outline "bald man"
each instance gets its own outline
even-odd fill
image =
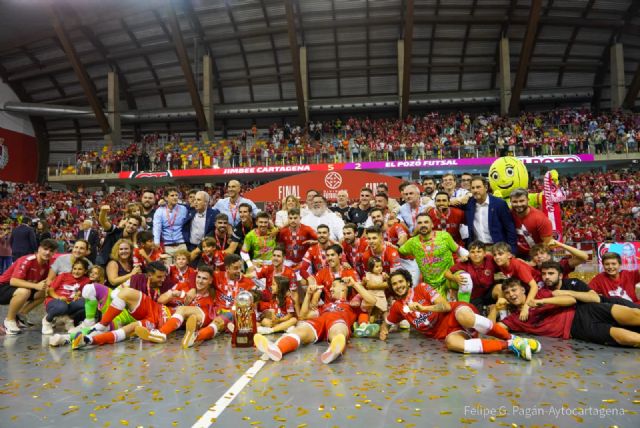
[[[240,223],[240,217],[238,211],[240,204],[245,203],[249,204],[252,208],[254,218],[260,211],[257,207],[254,202],[246,198],[240,197],[241,187],[241,183],[236,180],[230,180],[227,186],[227,193],[228,197],[218,200],[213,209],[225,214],[228,216],[231,226],[235,226]]]
[[[409,230],[410,234],[413,234],[416,223],[417,216],[422,213],[426,213],[428,209],[436,206],[431,200],[426,205],[422,203],[418,186],[414,184],[410,184],[405,187],[403,191],[403,197],[406,202],[401,206],[398,214],[398,218],[403,221]]]

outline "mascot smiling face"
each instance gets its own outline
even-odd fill
[[[517,158],[508,156],[499,158],[493,162],[489,170],[489,182],[494,195],[501,198],[508,198],[511,192],[516,188],[528,189],[528,172],[523,162]]]

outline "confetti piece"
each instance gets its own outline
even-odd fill
[[[615,403],[619,401],[616,399],[603,399],[602,402],[607,403]]]
[[[327,419],[331,419],[332,418],[332,414],[329,412],[328,412],[324,414],[323,417],[323,418]]]
[[[120,420],[120,424],[126,426],[130,425],[128,424],[130,423],[126,420]]]
[[[453,413],[450,411],[441,411],[440,414],[443,415],[449,415]]]

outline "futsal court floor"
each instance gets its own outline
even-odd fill
[[[37,326],[18,336],[0,336],[0,427],[202,427],[213,426],[238,428],[263,427],[495,427],[506,426],[611,427],[640,427],[640,350],[606,347],[575,341],[541,339],[542,351],[529,362],[518,359],[511,353],[484,355],[464,355],[445,352],[443,344],[405,331],[391,334],[387,342],[371,339],[352,339],[344,356],[331,365],[323,365],[319,359],[326,344],[310,345],[288,355],[280,362],[262,361],[256,349],[232,349],[228,334],[186,351],[180,348],[181,331],[163,345],[143,343],[137,338],[113,345],[71,351],[69,347],[51,348]]]

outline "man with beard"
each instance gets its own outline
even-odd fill
[[[311,273],[316,273],[327,266],[327,261],[326,250],[332,245],[337,243],[329,239],[329,227],[323,224],[320,224],[317,229],[317,243],[311,245],[305,254],[302,262],[300,266],[300,275],[306,279],[310,274],[309,269],[311,266]]]
[[[325,291],[324,298],[326,302],[331,294],[330,289],[334,279],[339,278],[352,277],[355,281],[359,281],[359,277],[356,271],[352,269],[346,269],[342,266],[342,262],[341,258],[343,254],[342,247],[339,245],[334,243],[327,248],[326,253],[326,266],[318,271],[316,274],[307,278],[309,284],[317,284],[323,286]]]
[[[231,239],[231,243],[225,252],[227,254],[239,253],[240,248],[242,247],[245,237],[254,227],[254,223],[252,215],[252,210],[250,204],[240,204],[238,209],[240,221],[235,227],[234,225]]]
[[[366,301],[373,305],[376,301],[375,297],[364,288],[361,283],[350,277],[335,277],[331,285],[328,301],[316,313],[313,303],[317,303],[324,288],[318,285],[310,284],[302,305],[300,315],[301,321],[289,333],[285,333],[277,342],[273,343],[261,334],[254,335],[254,344],[259,351],[265,354],[273,361],[280,361],[285,354],[295,351],[301,346],[324,340],[331,342],[328,348],[321,356],[321,361],[325,364],[329,364],[343,354],[347,340],[350,335],[351,327],[356,319],[356,313],[347,300],[350,287]],[[335,250],[341,249],[336,244]],[[337,254],[333,259],[339,260]]]
[[[422,183],[423,189],[422,195],[423,197],[423,203],[426,204],[429,202],[434,200],[437,192],[435,180],[429,177],[424,178]]]
[[[352,207],[352,209],[348,211],[346,220],[357,225],[359,235],[364,230],[365,224],[368,218],[371,207],[371,202],[373,194],[370,188],[365,187],[360,190],[360,195],[359,200],[356,206]]]
[[[228,231],[228,219],[227,215],[221,213],[216,216],[215,223],[215,228],[212,236],[206,237],[198,247],[194,249],[191,253],[192,266],[197,266],[202,263],[210,266],[216,270],[224,270],[224,262],[225,250],[231,245],[231,240]]]
[[[527,303],[527,297],[524,286],[517,278],[509,278],[502,284],[502,292],[505,298],[500,298],[489,314],[490,319],[495,320],[497,310],[506,309],[511,313],[498,324],[513,331],[520,331],[541,336],[565,339],[574,338],[603,345],[616,346],[640,347],[640,333],[634,331],[640,327],[640,309],[632,308],[616,304],[606,303],[600,303],[576,304],[576,298],[566,295],[554,296],[552,292],[545,288],[540,289],[533,300]],[[528,320],[522,320],[518,315],[523,306],[529,304],[530,308]]]
[[[310,209],[310,213],[302,217],[301,223],[309,226],[317,231],[320,224],[321,225],[325,225],[329,228],[331,240],[340,241],[342,238],[342,230],[344,226],[344,222],[339,215],[327,209],[327,203],[325,198],[319,194],[313,197],[312,205]]]
[[[239,210],[242,204],[248,204],[254,216],[258,214],[259,210],[253,201],[240,196],[241,188],[240,182],[236,180],[229,180],[227,187],[227,197],[217,201],[213,208],[227,215],[232,228],[236,226],[242,221],[239,215]]]
[[[363,255],[362,256],[362,265],[367,266],[369,259],[373,256],[378,257],[382,261],[383,271],[388,274],[393,270],[400,268],[400,260],[397,248],[384,241],[382,231],[378,226],[373,226],[367,229],[365,234],[368,246]]]
[[[528,190],[517,188],[510,193],[511,211],[517,236],[517,256],[521,258],[529,258],[529,250],[536,244],[542,243],[546,245],[550,243],[553,238],[553,228],[550,220],[545,216],[543,212],[535,208],[529,206]]]
[[[397,324],[403,320],[407,320],[413,327],[427,337],[443,341],[449,351],[464,353],[488,353],[499,352],[509,349],[522,359],[531,360],[532,344],[536,352],[540,350],[540,346],[538,342],[532,339],[525,339],[511,335],[502,325],[477,314],[475,308],[468,303],[460,302],[449,302],[432,287],[424,282],[413,286],[409,272],[403,269],[393,271],[390,277],[391,290],[395,300],[380,330],[379,338],[384,341],[388,337],[389,327]],[[494,337],[499,340],[476,339],[476,332]]]
[[[401,206],[397,217],[402,220],[409,230],[412,235],[416,232],[416,220],[419,215],[426,212],[430,207],[434,206],[432,201],[427,204],[422,204],[418,187],[412,183],[404,188],[403,193],[405,203]]]
[[[343,229],[343,239],[341,243],[346,262],[363,278],[365,271],[365,266],[362,262],[362,256],[367,247],[368,244],[365,238],[357,236],[357,226],[352,223],[346,223]]]
[[[142,191],[140,202],[142,206],[142,218],[146,225],[146,230],[152,231],[153,226],[153,218],[155,213],[156,197],[155,193],[152,190],[146,189]]]
[[[460,231],[460,227],[465,225],[465,218],[464,211],[458,208],[450,207],[450,197],[448,193],[444,192],[437,192],[435,199],[435,208],[428,209],[428,213],[432,220],[435,230],[446,231],[450,234],[458,245],[463,245],[463,243]]]
[[[468,251],[462,247],[457,245],[449,233],[444,231],[434,231],[432,221],[428,214],[424,213],[418,215],[416,219],[418,234],[410,239],[399,248],[399,253],[406,255],[408,254],[414,256],[422,275],[422,280],[438,291],[443,296],[447,296],[447,282],[444,276],[447,269],[453,266],[453,253],[457,252],[460,257],[465,258],[468,256]]]
[[[274,278],[280,276],[289,279],[289,289],[291,292],[291,296],[297,310],[299,310],[298,282],[294,270],[284,264],[285,249],[282,245],[278,245],[273,251],[272,258],[272,264],[264,266],[259,269],[251,269],[246,275],[254,276],[259,282],[258,288],[264,290],[265,300],[267,301],[271,300],[271,294]]]
[[[259,265],[270,264],[273,250],[276,246],[275,233],[269,227],[270,218],[267,213],[261,212],[256,216],[256,228],[249,232],[245,237],[241,252],[241,256],[250,268],[252,262]]]
[[[296,208],[288,210],[288,224],[279,230],[276,239],[278,243],[283,245],[286,250],[285,264],[290,267],[297,268],[311,244],[315,244],[318,237],[316,231],[310,227],[301,223],[300,210]]]
[[[107,264],[110,260],[110,255],[113,247],[118,240],[123,239],[128,239],[134,242],[134,237],[142,223],[141,217],[130,215],[125,218],[124,228],[121,228],[116,226],[110,222],[107,216],[110,211],[110,206],[104,205],[100,208],[99,223],[106,234],[103,243],[101,255],[99,259],[103,266]]]

